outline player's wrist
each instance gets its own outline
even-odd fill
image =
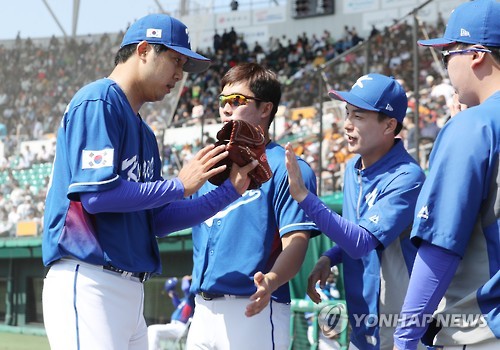
[[[310,192],[308,191],[306,187],[301,187],[299,191],[296,196],[295,200],[299,203],[303,202],[306,199]]]

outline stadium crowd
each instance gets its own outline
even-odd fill
[[[320,35],[307,36],[306,32],[296,38],[270,37],[266,46],[256,43],[250,44],[232,28],[214,36],[213,47],[200,53],[212,59],[212,66],[206,73],[189,75],[182,89],[176,109],[170,112],[168,104],[151,104],[144,107],[141,114],[160,136],[170,113],[174,115],[168,127],[180,128],[201,123],[218,123],[218,94],[220,78],[231,67],[239,62],[256,61],[276,71],[283,85],[284,132],[274,137],[278,140],[294,142],[296,152],[310,163],[318,177],[326,178],[325,184],[331,192],[341,190],[343,165],[349,157],[342,135],[342,118],[340,113],[323,129],[322,152],[322,168],[318,165],[319,144],[317,140],[320,112],[313,117],[292,119],[288,116],[293,108],[312,106],[319,110],[321,88],[316,73],[321,70],[328,89],[348,90],[357,77],[362,75],[367,63],[371,71],[394,76],[406,87],[410,101],[402,137],[408,150],[417,147],[413,119],[416,103],[413,84],[413,48],[412,27],[405,22],[395,22],[392,26],[379,30],[375,26],[367,38],[361,38],[354,27],[345,27],[342,38],[334,38],[326,28]],[[18,221],[42,221],[45,194],[50,171],[40,171],[52,163],[55,146],[54,141],[57,128],[69,100],[80,87],[97,78],[106,76],[112,69],[114,63],[109,60],[110,52],[116,52],[123,32],[116,35],[104,35],[66,40],[54,37],[42,43],[18,36],[13,45],[0,45],[0,205],[0,236],[14,236]],[[435,60],[428,49],[419,52],[420,62],[419,74],[420,84],[419,97],[420,135],[430,145],[449,116],[449,106],[454,92],[444,75],[440,62]],[[164,176],[174,176],[178,168],[206,143],[213,142],[214,135],[205,134],[203,139],[186,140],[184,144],[160,144],[164,159]],[[422,24],[421,30],[433,36],[445,30],[441,20],[434,25]],[[368,52],[363,44],[370,43]]]

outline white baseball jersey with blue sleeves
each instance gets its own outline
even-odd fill
[[[251,296],[257,290],[252,279],[256,271],[268,272],[281,251],[281,237],[293,231],[312,231],[317,234],[317,227],[306,215],[295,200],[290,195],[286,168],[284,148],[271,142],[265,149],[268,161],[274,176],[259,189],[246,191],[242,197],[209,219],[193,228],[193,257],[194,261],[192,291],[245,296]],[[316,178],[312,170],[302,159],[299,162],[306,185],[311,192],[316,193]],[[273,293],[273,300],[283,303],[290,303],[289,286],[287,282]],[[207,182],[195,196],[200,196],[212,190],[214,186]]]
[[[359,155],[350,160],[347,165],[344,177],[343,217],[363,227],[377,238],[381,244],[378,249],[359,259],[353,259],[343,251],[342,261],[344,265],[344,281],[349,320],[352,327],[351,342],[360,349],[378,349],[391,346],[394,327],[379,327],[377,322],[382,314],[397,315],[403,303],[416,250],[409,240],[409,235],[415,208],[416,200],[425,177],[423,171],[405,149],[401,140],[396,139],[395,144],[389,152],[368,168],[360,170],[361,159]]]
[[[106,190],[118,185],[118,179],[147,182],[161,179],[161,164],[155,136],[153,132],[131,108],[124,93],[116,83],[109,79],[101,79],[84,87],[76,94],[67,108],[58,130],[56,156],[47,196],[48,205],[45,210],[43,244],[43,264],[48,265],[64,257],[72,257],[85,262],[97,265],[112,265],[123,270],[135,272],[147,271],[159,273],[161,269],[158,248],[150,224],[151,211],[140,211],[125,213],[101,213],[91,216],[84,211],[79,200],[79,193]]]
[[[412,232],[412,240],[416,242],[424,240],[454,252],[461,256],[462,260],[442,302],[435,313],[435,317],[462,317],[462,321],[453,323],[448,327],[444,327],[437,333],[435,344],[473,344],[488,339],[500,339],[500,200],[499,192],[500,176],[499,154],[500,146],[500,92],[497,92],[480,105],[466,109],[447,122],[436,139],[430,159],[430,171],[417,203],[415,223]],[[476,318],[481,315],[485,315],[483,321],[473,322]]]

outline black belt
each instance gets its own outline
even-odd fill
[[[217,298],[221,298],[224,297],[224,294],[214,294],[201,291],[198,294],[205,300],[209,301]]]
[[[127,277],[129,278],[131,277],[138,278],[141,283],[143,283],[148,280],[151,276],[151,272],[131,272],[119,269],[113,266],[109,265],[105,266],[103,266],[103,269],[109,271],[119,274],[123,277]]]

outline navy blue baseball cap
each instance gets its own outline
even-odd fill
[[[500,2],[493,0],[476,0],[465,2],[454,9],[449,18],[443,37],[426,40],[419,40],[418,44],[424,46],[441,47],[456,43],[457,42],[469,44],[480,44],[486,46],[500,47]]]
[[[202,72],[208,69],[210,65],[211,60],[191,50],[190,40],[187,27],[180,21],[165,14],[152,14],[141,18],[130,26],[124,36],[120,47],[145,41],[152,44],[161,44],[185,56],[189,59],[184,66],[183,70],[190,73],[197,73]]]
[[[175,289],[177,285],[178,279],[175,277],[171,277],[173,278],[169,278],[165,281],[164,288],[165,291],[168,292],[175,290]]]
[[[398,122],[402,123],[405,116],[408,105],[408,100],[405,92],[403,88],[393,77],[389,77],[378,73],[370,73],[359,78],[349,92],[336,91],[334,90],[329,91],[329,96],[333,99],[344,101],[352,105],[365,110],[379,112],[397,120]]]

